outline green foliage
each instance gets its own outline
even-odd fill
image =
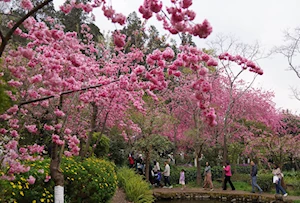
[[[257,178],[257,182],[259,186],[260,186],[263,191],[267,192],[271,191],[272,188],[274,188],[273,179],[272,180],[273,176],[271,173],[267,173],[269,174],[258,174]]]
[[[252,189],[252,187],[249,181],[248,182],[238,181],[233,181],[233,185],[234,185],[236,190],[249,191],[253,190]]]
[[[159,135],[150,135],[145,137],[144,138],[137,141],[134,146],[137,149],[144,152],[149,151],[151,152],[151,157],[154,159],[158,159],[160,153],[161,154],[164,152],[168,151],[173,148],[173,143],[166,137]]]
[[[110,140],[107,136],[103,135],[102,135],[94,151],[94,153],[96,156],[100,158],[101,157],[106,157],[108,155],[110,147]],[[95,144],[97,140],[98,138],[99,140],[100,132],[95,132],[94,134],[93,132],[92,143]]]
[[[115,171],[115,166],[110,162],[94,158],[89,158],[81,162],[79,159],[67,158],[63,158],[61,168],[65,177],[65,198],[66,202],[101,202],[105,203],[112,197],[116,189],[117,183],[117,177]],[[32,202],[53,202],[53,193],[54,183],[51,179],[49,182],[45,182],[45,178],[49,173],[49,166],[50,160],[48,159],[44,159],[46,160],[28,163],[31,168],[30,173],[28,173],[17,175],[15,180],[10,182],[2,180],[0,181],[1,189],[0,194],[1,202],[12,202],[14,201],[23,203]],[[36,178],[35,184],[31,185],[28,183],[27,178],[31,175]]]
[[[118,178],[119,186],[123,188],[129,201],[131,201],[135,203],[150,203],[154,202],[154,197],[151,190],[150,191],[149,184],[145,181],[143,180],[141,176],[137,174],[131,169],[124,167],[118,170],[117,174]]]
[[[127,159],[127,154],[124,153],[128,151],[129,151],[129,147],[122,136],[120,135],[121,133],[117,127],[113,127],[115,128],[111,128],[109,137],[110,139],[110,140],[109,159],[113,161],[117,166],[122,166],[125,162]]]

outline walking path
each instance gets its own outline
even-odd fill
[[[180,189],[182,188],[171,188],[173,189],[165,188],[156,188],[152,190],[155,197],[163,199],[166,198],[193,197],[200,197],[198,196],[207,197],[212,197],[216,198],[219,196],[233,198],[257,199],[260,198],[269,201],[275,200],[275,194],[262,193],[262,194],[248,192],[235,190],[236,191],[228,190],[216,189],[212,191],[206,190],[202,188],[186,188],[182,190]],[[300,196],[292,196],[288,195],[287,197],[283,197],[284,202],[291,202],[296,200],[300,200]]]

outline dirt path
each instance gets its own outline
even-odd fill
[[[123,190],[119,188],[118,187],[111,201],[111,203],[130,203],[130,202],[126,200],[126,196]]]

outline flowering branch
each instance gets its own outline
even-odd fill
[[[41,9],[53,0],[46,0],[46,1],[35,7],[24,16],[17,22],[14,25],[5,36],[0,32],[0,36],[2,40],[2,42],[0,48],[0,57],[1,57],[8,42],[11,37],[16,30],[25,20],[31,16],[36,12]]]

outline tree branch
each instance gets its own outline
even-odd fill
[[[39,5],[38,5],[35,7],[24,16],[18,21],[14,24],[14,25],[9,31],[4,38],[3,33],[1,37],[2,41],[0,48],[0,57],[1,57],[8,42],[11,37],[15,31],[25,20],[31,16],[36,12],[41,9],[52,1],[54,0],[45,0],[44,2]]]
[[[101,87],[105,85],[108,85],[106,84],[97,84],[99,85],[91,86],[87,87],[79,89],[80,90],[71,90],[63,92],[58,96],[60,96],[69,94],[73,93],[87,90],[96,88]],[[47,100],[55,97],[56,96],[53,95],[49,96],[37,99],[27,101],[19,103],[18,106],[20,107],[24,105],[36,102]],[[119,81],[119,79],[115,80],[114,80],[109,83],[107,84],[109,84]]]

